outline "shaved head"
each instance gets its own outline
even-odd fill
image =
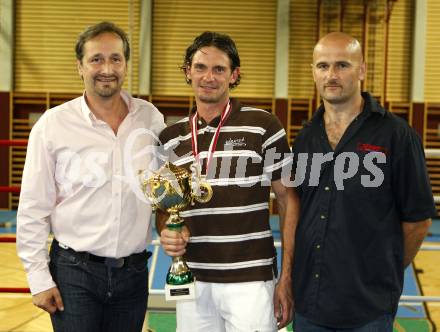
[[[331,32],[320,39],[316,45],[314,49],[313,56],[314,62],[317,54],[325,48],[335,48],[347,51],[353,56],[353,59],[355,59],[361,63],[363,62],[362,48],[358,40],[347,34],[342,32]]]
[[[360,82],[365,79],[366,65],[364,62],[360,43],[354,38],[346,33],[338,32],[332,32],[321,38],[314,48],[313,55],[313,64],[312,64],[314,80],[321,97],[326,103],[339,104],[350,102],[361,98]]]

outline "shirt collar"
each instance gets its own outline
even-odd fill
[[[364,106],[363,111],[367,113],[377,113],[381,115],[381,116],[385,116],[386,112],[385,110],[371,94],[367,92],[362,92],[362,96],[364,100]]]
[[[385,110],[370,93],[366,92],[362,92],[361,94],[364,101],[363,112],[362,110],[361,115],[366,117],[367,116],[373,113],[376,113],[382,116],[386,114]],[[321,120],[323,116],[324,110],[325,112],[324,104],[322,103],[317,110],[313,116],[311,120],[312,123],[314,123]]]
[[[90,109],[86,101],[86,92],[85,89],[81,98],[81,112],[83,116],[90,125],[92,125],[98,121],[96,117]],[[124,90],[121,90],[120,95],[123,100],[127,106],[129,114],[135,114],[139,109],[137,106],[136,108],[133,102],[133,99],[129,93]]]
[[[230,98],[231,104],[231,112],[229,116],[230,117],[234,116],[241,108],[241,104],[238,100],[234,98]],[[220,121],[221,115],[219,115],[208,124],[212,127],[217,127]],[[197,106],[196,105],[190,110],[189,117],[191,119],[193,114],[195,114],[197,110]],[[207,124],[204,119],[199,119],[200,122],[201,120],[201,124],[199,123],[200,126],[204,126],[207,125]]]

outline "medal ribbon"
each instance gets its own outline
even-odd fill
[[[229,115],[231,111],[231,105],[230,100],[222,112],[221,117],[219,124],[216,129],[215,133],[211,141],[208,152],[206,167],[206,172],[208,172],[210,163],[214,153],[215,152],[220,130]],[[199,165],[201,171],[201,164],[199,155],[198,142],[197,135],[198,137],[197,122],[197,113],[191,118],[191,129],[192,147],[193,153],[195,160]]]

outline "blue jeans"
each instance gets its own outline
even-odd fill
[[[145,253],[145,260],[130,263],[120,268],[110,267],[104,264],[85,260],[52,244],[50,267],[51,274],[60,291],[64,306],[64,312],[58,311],[51,316],[52,324],[55,332],[129,332],[141,332],[146,312],[148,295],[148,278],[147,257]]]
[[[393,327],[394,315],[388,314],[381,316],[375,320],[368,323],[360,327],[355,328],[341,329],[337,329],[324,327],[313,323],[309,321],[304,317],[296,313],[295,314],[295,332],[393,332]]]

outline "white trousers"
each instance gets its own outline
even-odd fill
[[[211,283],[196,281],[196,300],[177,301],[176,306],[177,332],[277,332],[277,323],[274,316],[273,299],[275,280],[270,281],[266,281],[231,283]]]

